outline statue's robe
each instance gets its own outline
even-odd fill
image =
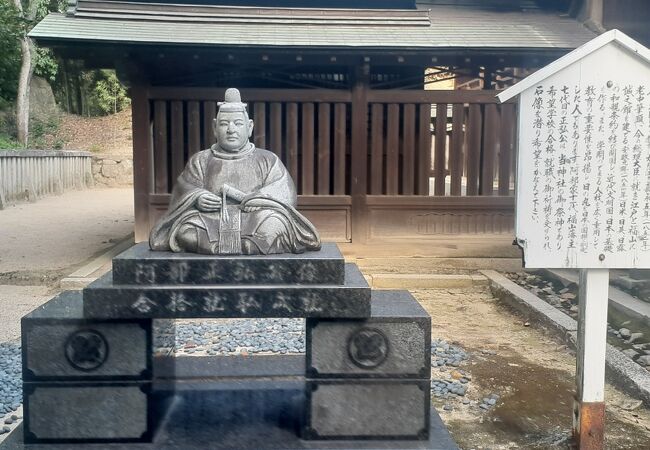
[[[297,198],[294,184],[284,165],[275,154],[250,144],[247,148],[237,153],[225,153],[216,146],[195,154],[190,160],[174,186],[168,211],[150,233],[150,247],[154,250],[188,251],[209,254],[238,254],[300,253],[306,250],[319,250],[320,238],[314,226],[296,210]],[[216,212],[202,212],[197,209],[197,199],[207,191],[219,196],[227,205]],[[193,234],[192,244],[188,245],[187,233]]]

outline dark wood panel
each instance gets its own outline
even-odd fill
[[[499,160],[498,164],[499,168],[498,189],[498,194],[504,196],[510,194],[510,178],[513,154],[514,154],[515,142],[516,117],[514,104],[506,104],[501,106],[501,119]]]
[[[431,104],[442,103],[490,103],[497,104],[496,95],[502,91],[490,90],[405,90],[391,90],[374,90],[368,91],[368,101],[372,103],[427,103]]]
[[[493,195],[494,189],[495,161],[497,154],[497,133],[499,126],[499,113],[496,105],[485,105],[485,116],[483,132],[483,145],[481,159],[481,187],[480,194],[488,196]]]
[[[465,109],[463,104],[454,104],[452,108],[452,132],[450,144],[449,158],[450,170],[450,194],[453,196],[460,196],[462,187],[463,163],[463,146],[465,139],[463,128],[465,121]]]
[[[371,165],[369,174],[370,178],[370,194],[379,195],[383,193],[382,189],[384,176],[383,171],[383,162],[384,154],[383,150],[384,138],[384,113],[382,104],[377,103],[371,105],[371,142],[370,140]]]
[[[482,116],[481,105],[477,104],[470,104],[469,109],[469,114],[467,127],[468,131],[468,136],[467,143],[468,147],[467,152],[467,196],[478,195],[479,191],[480,158],[481,146],[482,124]]]
[[[434,194],[438,196],[441,195],[445,195],[446,156],[447,126],[447,103],[441,103],[436,106],[435,135],[435,154],[434,163],[435,177]]]
[[[368,107],[367,97],[369,81],[369,65],[360,65],[355,68],[353,78],[351,117],[351,175],[350,180],[351,184],[350,191],[352,197],[351,216],[351,236],[355,243],[364,245],[368,238],[368,223],[365,200],[368,190]]]
[[[336,103],[334,114],[335,119],[334,130],[334,188],[333,193],[336,195],[344,195],[346,192],[346,181],[347,177],[346,168],[346,151],[347,129],[346,104],[342,103]]]
[[[429,195],[429,181],[431,169],[431,161],[432,159],[431,150],[432,139],[430,127],[431,117],[431,104],[421,104],[419,107],[418,144],[418,154],[417,158],[418,164],[417,188],[416,193],[420,195]]]
[[[156,193],[165,193],[169,192],[168,181],[168,156],[167,113],[167,103],[164,101],[155,101],[154,105],[154,188]]]
[[[318,89],[240,89],[242,100],[245,102],[256,102],[260,101],[269,102],[283,102],[289,100],[297,102],[340,102],[347,103],[351,101],[351,95],[350,91],[342,90]],[[152,87],[148,92],[148,98],[153,99],[185,100],[223,99],[226,88],[204,88],[182,87],[161,87]]]
[[[282,104],[278,102],[275,102],[270,105],[270,150],[275,153],[278,157],[282,158]]]
[[[319,195],[325,195],[330,194],[330,152],[330,104],[326,103],[320,103],[318,110],[318,185],[317,191]]]
[[[412,195],[415,191],[415,124],[415,104],[406,104],[403,108],[403,114],[402,127],[403,131],[402,154],[402,180],[401,193],[404,195]]]
[[[253,118],[254,122],[254,140],[255,146],[259,148],[265,149],[267,148],[266,141],[266,102],[256,102],[254,105],[254,114]]]
[[[351,196],[345,195],[328,195],[324,196],[316,195],[298,195],[298,207],[341,207],[350,206],[352,203]],[[167,207],[171,198],[171,194],[147,194],[148,203],[164,207]]]
[[[430,207],[434,209],[438,208],[451,209],[496,209],[513,210],[515,198],[511,196],[419,196],[415,195],[411,196],[379,196],[369,195],[367,198],[367,205],[376,208],[380,207],[395,208]]]
[[[302,194],[307,195],[314,194],[315,169],[314,164],[314,113],[314,103],[302,103],[302,143],[301,147],[302,153],[302,177],[301,181],[302,189]]]
[[[298,181],[298,105],[295,103],[288,103],[286,106],[286,149],[287,153],[286,160],[286,166],[295,183]]]
[[[152,157],[151,150],[151,134],[150,103],[148,99],[147,86],[134,86],[131,91],[132,111],[133,151],[133,174],[134,196],[135,242],[147,241],[149,233],[149,204],[148,197],[150,193]]]
[[[191,101],[187,103],[187,114],[188,146],[188,157],[202,150],[201,145],[200,105],[198,101]]]
[[[399,143],[399,117],[400,109],[398,104],[390,104],[388,107],[387,121],[386,158],[386,194],[391,195],[398,195]]]
[[[182,171],[185,165],[184,125],[183,114],[184,114],[183,101],[171,101],[171,162],[172,166],[171,171],[171,179],[173,184]]]
[[[216,102],[210,101],[204,101],[203,104],[203,135],[202,148],[205,149],[210,148],[216,141],[213,124],[216,117]]]

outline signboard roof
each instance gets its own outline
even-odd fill
[[[503,103],[544,80],[554,74],[573,64],[578,61],[609,43],[614,42],[623,48],[635,53],[641,58],[650,63],[650,50],[644,46],[617,29],[613,29],[602,34],[586,43],[541,69],[532,74],[520,82],[500,93],[497,97],[499,101]]]

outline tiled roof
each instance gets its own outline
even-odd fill
[[[31,31],[30,36],[38,40],[90,42],[272,47],[366,48],[440,49],[451,48],[574,49],[596,36],[573,19],[539,11],[529,12],[499,12],[449,6],[436,6],[426,10],[354,10],[320,9],[287,9],[178,5],[97,0],[80,0],[69,14],[50,14]]]

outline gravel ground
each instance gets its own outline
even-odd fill
[[[267,319],[245,320],[238,319],[234,320],[186,321],[176,321],[176,354],[206,354],[211,355],[267,353],[274,353],[285,354],[305,352],[305,321],[300,319]]]
[[[0,422],[0,435],[5,432],[3,427],[6,420],[12,420],[11,417],[20,406],[22,402],[21,351],[20,343],[17,341],[0,343],[0,418],[2,418],[2,422]]]

